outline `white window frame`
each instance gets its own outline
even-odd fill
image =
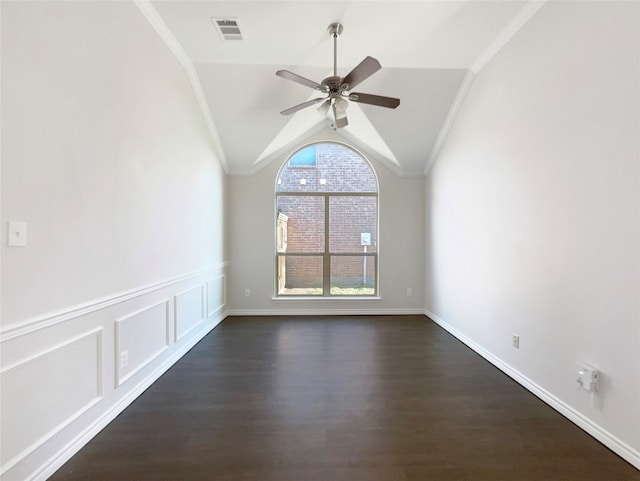
[[[275,261],[274,266],[274,300],[309,299],[325,299],[338,300],[342,299],[359,300],[379,300],[379,252],[380,248],[379,235],[380,211],[379,184],[376,172],[367,158],[359,151],[350,145],[334,141],[318,141],[303,146],[297,149],[288,156],[278,171],[276,179],[274,202],[275,219],[280,215],[277,210],[278,197],[287,196],[320,197],[324,199],[324,247],[322,252],[278,252],[277,239],[277,220],[274,224],[275,237],[274,242]],[[287,168],[289,160],[299,151],[311,145],[323,144],[326,143],[337,144],[355,152],[365,161],[374,177],[376,185],[376,192],[359,192],[355,191],[343,192],[318,192],[278,191],[278,180],[283,170]],[[374,252],[330,252],[329,246],[330,242],[329,217],[330,213],[330,199],[336,197],[374,197],[376,201],[376,248]],[[280,294],[278,283],[279,258],[288,256],[322,257],[322,271],[323,275],[322,284],[322,294]],[[345,295],[331,294],[331,258],[343,256],[370,258],[375,264],[374,272],[375,278],[373,286],[374,290],[373,294],[363,295]],[[295,165],[290,168],[297,168]]]

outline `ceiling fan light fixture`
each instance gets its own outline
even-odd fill
[[[348,106],[348,104],[347,100],[342,97],[337,97],[334,102],[335,106],[336,114],[342,114],[346,115],[346,111]]]
[[[348,104],[347,100],[342,97],[336,97],[333,104],[334,121],[336,128],[342,128],[348,126],[348,121],[346,111]]]
[[[333,106],[333,117],[332,128],[341,128],[348,125],[346,111],[350,100],[356,102],[394,109],[400,104],[400,99],[364,93],[349,93],[348,90],[361,83],[382,68],[379,62],[375,58],[368,56],[344,77],[337,76],[337,40],[344,28],[338,23],[333,23],[327,28],[333,40],[333,75],[323,79],[320,84],[287,70],[277,70],[276,75],[322,92],[326,97],[312,99],[285,110],[280,114],[289,115],[316,103],[322,102],[317,111],[326,118],[329,109]]]
[[[348,124],[348,120],[345,115],[345,117],[337,118],[334,123],[335,128],[334,129],[334,130],[338,128],[343,128],[347,126]]]
[[[320,114],[322,117],[326,117],[331,106],[331,100],[329,99],[320,104],[320,105],[317,109],[317,110]]]

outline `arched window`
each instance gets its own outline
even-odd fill
[[[276,296],[319,296],[328,297],[351,296],[377,296],[378,236],[378,188],[375,173],[365,158],[353,149],[338,143],[314,143],[301,148],[289,157],[278,173],[276,189]]]

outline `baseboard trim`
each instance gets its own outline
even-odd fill
[[[226,311],[213,320],[206,323],[198,333],[176,351],[156,369],[145,378],[123,398],[89,426],[74,439],[61,449],[48,461],[30,476],[26,481],[44,481],[52,475],[66,462],[102,430],[181,358],[201,340],[227,317]]]
[[[80,317],[125,301],[142,296],[163,288],[168,287],[204,275],[224,269],[229,264],[225,262],[218,265],[205,268],[155,283],[121,292],[113,295],[107,296],[65,309],[29,319],[18,323],[11,324],[0,330],[0,343],[22,336],[27,335],[39,330]]]
[[[424,310],[416,308],[398,309],[389,308],[389,309],[372,308],[368,309],[333,309],[317,308],[315,309],[234,309],[226,311],[228,316],[309,316],[328,315],[326,316],[337,315],[343,316],[350,315],[424,315]]]
[[[640,471],[640,452],[615,436],[543,388],[511,366],[476,343],[454,327],[425,308],[423,313],[430,319],[470,348],[543,401],[628,462]]]

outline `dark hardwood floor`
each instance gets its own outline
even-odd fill
[[[424,316],[361,316],[353,317],[231,317],[226,319],[55,474],[51,480],[284,481],[557,481],[617,481],[640,480],[640,472],[474,353]]]

